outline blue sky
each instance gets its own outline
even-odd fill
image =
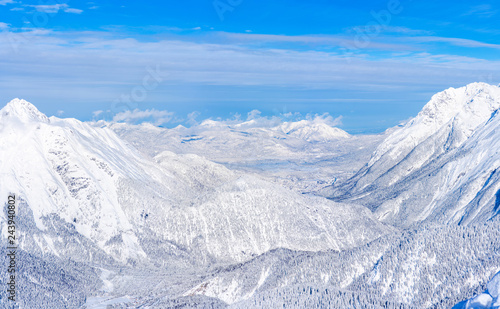
[[[500,5],[494,1],[350,1],[234,0],[180,1],[30,1],[0,0],[0,99],[4,104],[16,97],[27,99],[48,115],[60,115],[84,120],[111,119],[126,111],[132,122],[147,117],[167,127],[208,118],[226,119],[258,109],[264,117],[289,113],[314,114],[328,113],[334,117],[342,116],[342,128],[352,133],[379,132],[415,115],[433,94],[450,87],[458,87],[477,81],[500,84]]]

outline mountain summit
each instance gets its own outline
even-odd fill
[[[6,118],[16,118],[22,122],[40,122],[49,123],[50,121],[48,117],[44,114],[39,111],[34,105],[22,99],[16,98],[9,102],[5,107],[0,110],[0,115],[1,119]]]
[[[355,201],[372,209],[379,218],[386,222],[403,226],[426,220],[461,224],[485,220],[495,215],[500,207],[500,132],[500,87],[482,83],[476,83],[457,89],[451,88],[435,95],[416,117],[403,126],[395,129],[377,148],[368,164],[357,173],[353,178],[333,189],[333,199]]]
[[[295,122],[285,122],[279,127],[285,134],[311,142],[334,142],[340,139],[345,138],[349,138],[350,136],[348,133],[338,128],[329,125],[323,122],[319,122],[307,120],[303,120]]]
[[[429,137],[441,131],[446,131],[452,134],[452,139],[448,140],[448,147],[457,147],[473,134],[476,128],[490,118],[494,112],[500,108],[500,87],[482,83],[473,83],[461,88],[450,88],[433,96],[431,100],[425,105],[420,113],[403,127],[392,133],[378,148],[370,162],[369,165],[373,165],[377,161],[386,155],[392,158],[397,159],[407,155],[409,151]]]

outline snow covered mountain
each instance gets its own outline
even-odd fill
[[[483,222],[497,214],[500,206],[500,87],[481,83],[476,83],[457,89],[451,88],[434,96],[418,115],[403,126],[396,128],[378,147],[367,165],[360,170],[355,176],[341,185],[334,187],[329,193],[335,200],[350,201],[362,204],[373,210],[378,218],[385,222],[400,226],[408,226],[414,223],[429,220],[436,222],[467,224],[473,222]]]
[[[450,308],[461,300],[484,290],[484,285],[499,269],[500,256],[498,219],[485,225],[426,228],[387,235],[365,246],[341,252],[293,252],[289,250],[275,250],[246,263],[210,274],[203,281],[185,293],[185,295],[205,295],[221,299],[237,308],[256,307],[261,308],[304,308],[298,304],[303,302],[308,303],[308,307],[327,307],[342,308],[352,306],[357,298],[357,308]]]
[[[350,136],[320,121],[279,122],[263,125],[256,119],[232,124],[209,120],[191,128],[164,129],[146,125],[83,123],[77,120],[47,117],[26,101],[15,99],[0,110],[0,195],[18,194],[19,279],[23,288],[21,303],[25,308],[100,308],[108,306],[166,308],[315,308],[449,308],[457,303],[458,308],[495,307],[498,302],[496,273],[500,270],[499,200],[500,92],[498,87],[482,84],[473,84],[459,89],[450,89],[435,96],[416,118],[384,135]],[[323,192],[333,195],[337,202],[305,193],[329,185]],[[0,216],[1,239],[6,235],[5,216]],[[3,289],[0,293],[0,307],[5,294]]]
[[[163,152],[150,159],[119,138],[109,128],[100,128],[72,119],[47,118],[28,102],[15,99],[0,111],[0,121],[4,127],[0,138],[1,178],[2,195],[6,197],[7,192],[17,192],[30,208],[34,225],[30,231],[23,231],[27,240],[24,244],[53,255],[84,260],[99,250],[121,263],[140,260],[164,263],[157,258],[161,255],[207,263],[244,261],[270,250],[282,247],[297,250],[340,250],[364,244],[386,233],[389,229],[375,220],[369,211],[361,207],[334,203],[322,198],[304,196],[252,176],[246,176],[194,155],[176,155],[170,152]],[[73,256],[67,244],[76,237],[62,233],[64,225],[69,225],[94,246],[84,255]],[[52,234],[47,232],[55,227],[56,231]],[[1,225],[5,228],[5,221],[2,217]]]
[[[462,301],[479,295],[487,288],[487,284],[500,269],[500,240],[499,217],[486,223],[463,226],[440,226],[436,227],[422,226],[417,229],[398,231],[380,238],[364,246],[344,251],[308,252],[279,249],[270,251],[247,262],[219,268],[207,272],[191,282],[190,286],[167,302],[171,308],[181,304],[200,305],[206,301],[217,299],[221,301],[216,308],[377,308],[404,308],[419,309],[426,308],[447,309]],[[158,297],[151,297],[142,301],[144,305],[158,304]]]
[[[223,121],[205,120],[200,124],[188,128],[181,126],[171,129],[159,128],[149,124],[133,125],[122,123],[99,123],[95,125],[107,126],[117,133],[120,137],[149,156],[154,156],[163,151],[169,151],[179,154],[195,154],[221,164],[231,169],[256,174],[280,185],[302,193],[316,191],[334,182],[352,177],[369,159],[372,152],[382,139],[384,135],[351,136],[344,131],[331,126],[332,122],[326,123],[322,117],[292,122],[283,122],[262,117],[256,120],[228,123]]]
[[[314,119],[306,119],[295,122],[282,122],[277,119],[262,118],[243,121],[217,121],[208,119],[197,125],[188,128],[181,126],[171,129],[163,129],[147,124],[137,126],[121,123],[108,124],[117,134],[135,145],[147,145],[144,151],[149,151],[151,155],[163,150],[169,150],[178,153],[204,153],[207,158],[221,162],[240,161],[271,160],[284,157],[288,159],[303,159],[317,154],[316,148],[331,149],[331,145],[338,144],[351,137],[348,133],[338,128],[331,126],[318,117]],[[156,144],[148,142],[152,139],[156,140]],[[313,154],[308,154],[309,150]]]
[[[332,127],[325,123],[306,120],[302,120],[295,122],[286,122],[279,127],[285,134],[299,138],[305,140],[309,142],[329,142],[344,138],[351,137],[348,133],[338,128]]]

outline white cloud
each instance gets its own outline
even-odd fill
[[[142,110],[136,109],[132,111],[128,110],[117,114],[113,117],[113,121],[118,122],[138,123],[143,122],[151,122],[155,125],[159,126],[160,125],[165,124],[174,120],[174,112],[163,111],[152,109]]]
[[[379,34],[386,33],[394,33],[410,35],[414,35],[431,34],[431,32],[426,30],[412,29],[405,27],[398,26],[380,25],[376,25],[376,31],[375,29],[371,29],[372,26],[358,26],[348,29],[348,32],[353,33],[368,33],[371,31],[375,31],[381,33]]]
[[[201,113],[197,111],[193,111],[187,115],[187,118],[186,123],[193,126],[198,124],[198,121],[197,123],[196,119],[200,114]]]
[[[67,13],[70,13],[79,14],[83,12],[83,10],[72,8],[69,7],[68,4],[62,3],[64,4],[43,5],[26,5],[24,6],[36,8],[34,9],[38,10],[36,11],[52,14],[58,13],[61,10]]]
[[[404,38],[408,41],[429,43],[436,42],[447,43],[451,45],[464,47],[475,48],[483,48],[500,49],[500,44],[494,44],[482,42],[474,40],[459,38],[452,38],[432,36],[416,36],[418,37]]]
[[[2,22],[0,22],[0,30],[5,30],[9,28],[9,24]]]
[[[59,118],[60,117],[63,116],[64,112],[63,110],[58,110],[56,114]]]
[[[492,76],[490,83],[499,83],[500,61],[469,57],[459,55],[417,52],[408,52],[374,57],[364,54],[353,54],[348,62],[342,52],[336,51],[328,52],[322,51],[269,48],[255,48],[254,43],[247,47],[243,44],[197,43],[178,40],[142,40],[131,38],[115,38],[108,32],[62,32],[38,29],[34,31],[10,33],[12,36],[0,36],[0,55],[3,61],[2,74],[9,77],[0,82],[7,95],[15,96],[19,93],[29,91],[28,95],[39,96],[44,94],[49,98],[56,91],[67,100],[79,100],[86,102],[113,102],[120,93],[130,93],[131,88],[142,84],[147,73],[146,67],[161,66],[163,83],[148,96],[148,101],[158,103],[167,101],[178,102],[179,94],[170,92],[168,88],[180,85],[196,88],[200,85],[214,87],[239,87],[251,90],[255,93],[262,91],[262,97],[269,93],[269,89],[284,89],[280,98],[271,93],[270,101],[285,106],[323,105],[325,111],[337,104],[352,104],[415,97],[419,100],[450,86],[461,86],[477,80],[478,76]],[[286,95],[287,89],[298,89],[304,93],[316,90],[327,89],[331,95],[311,97]],[[233,104],[249,104],[256,101],[257,96],[229,96],[219,98]],[[401,43],[421,45],[430,44],[444,38],[428,37],[418,37]],[[474,41],[448,39],[449,43],[477,46],[483,46]],[[53,84],[51,91],[42,87],[42,81]],[[101,109],[106,110],[110,106],[96,106],[94,110]],[[200,98],[194,90],[192,102]],[[24,90],[27,83],[35,85],[28,90]],[[19,42],[16,49],[11,48],[13,43]],[[17,72],[26,72],[23,76]],[[155,80],[146,80],[149,84]],[[333,91],[339,96],[332,96]]]
[[[247,120],[247,121],[252,120],[258,118],[260,118],[261,112],[258,110],[252,110],[252,111],[248,113]]]
[[[66,4],[55,4],[53,5],[26,5],[24,6],[36,8],[37,11],[47,13],[58,13],[61,8],[64,8],[69,6]]]
[[[68,8],[64,9],[64,12],[69,13],[80,14],[84,11],[83,10],[74,8]]]
[[[335,118],[334,118],[328,113],[324,113],[320,115],[319,114],[309,115],[306,116],[306,119],[311,121],[315,123],[324,123],[330,126],[335,127],[342,126],[342,122],[343,116],[339,116]]]
[[[93,111],[92,113],[94,118],[96,118],[103,113],[105,112],[102,110],[96,110],[98,111]]]
[[[0,0],[0,5],[3,5],[16,3],[15,1],[11,0]]]
[[[335,47],[355,46],[359,45],[357,38],[347,35],[281,35],[267,34],[245,33],[233,33],[219,32],[218,35],[236,43],[252,42],[287,43],[320,45],[325,45]],[[389,42],[384,42],[372,39],[367,47],[374,49],[393,50],[409,50],[409,45],[395,44]]]
[[[408,36],[385,36],[381,33],[372,37],[364,38],[355,34],[347,35],[322,35],[318,36],[306,35],[299,35],[295,36],[243,33],[231,33],[219,32],[218,35],[234,43],[257,42],[282,43],[291,43],[317,45],[328,45],[332,47],[351,47],[350,49],[360,50],[371,49],[383,51],[416,51],[421,48],[417,44],[425,42],[429,43],[434,42],[441,42],[456,46],[467,47],[481,47],[495,49],[500,49],[500,44],[492,44],[474,40],[458,38],[452,38],[433,36],[429,36],[430,32],[422,30],[415,30],[403,27],[397,27],[386,26],[380,27],[379,31],[383,30],[388,33],[396,33],[405,34]],[[349,31],[359,30],[356,26]],[[420,34],[428,36],[420,36],[416,34]]]
[[[472,7],[469,11],[464,14],[463,15],[463,16],[474,15],[484,18],[488,18],[492,17],[498,13],[498,10],[494,9],[493,8],[490,4],[480,4],[482,5],[477,5]]]
[[[231,128],[243,129],[258,128],[263,128],[268,129],[273,128],[277,128],[286,122],[307,121],[312,124],[324,123],[332,127],[337,127],[342,126],[342,121],[343,117],[339,116],[335,118],[328,113],[318,114],[308,114],[304,116],[297,112],[289,112],[282,114],[276,114],[272,116],[261,116],[262,112],[258,110],[253,110],[247,113],[248,116],[246,120],[242,120],[239,114],[237,112],[232,118],[224,119],[206,119],[201,122],[200,127],[209,126],[212,128],[218,128],[222,129]],[[192,126],[196,127],[197,123]]]

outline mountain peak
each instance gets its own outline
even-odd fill
[[[458,88],[450,88],[433,96],[431,100],[423,109],[420,116],[429,116],[446,121],[460,112],[471,113],[477,112],[481,109],[490,111],[498,109],[498,98],[500,91],[498,86],[491,85],[484,83],[471,83],[464,87]]]
[[[394,158],[399,157],[403,157],[418,144],[445,127],[449,127],[455,133],[454,145],[458,146],[470,136],[471,136],[478,126],[487,121],[491,117],[492,113],[500,108],[500,88],[496,86],[483,83],[473,83],[460,88],[450,88],[442,92],[435,94],[418,115],[392,133],[378,148],[371,160],[370,164],[381,158],[381,156],[387,153]]]
[[[42,122],[49,123],[50,121],[47,116],[39,111],[34,105],[29,102],[25,100],[16,98],[9,102],[5,107],[0,110],[0,114],[2,118],[5,117],[15,117],[23,122]]]
[[[308,120],[303,120],[296,122],[285,122],[279,127],[283,133],[302,139],[306,140],[310,142],[324,142],[346,138],[351,137],[348,133],[338,128],[330,126],[329,124],[320,121]]]

